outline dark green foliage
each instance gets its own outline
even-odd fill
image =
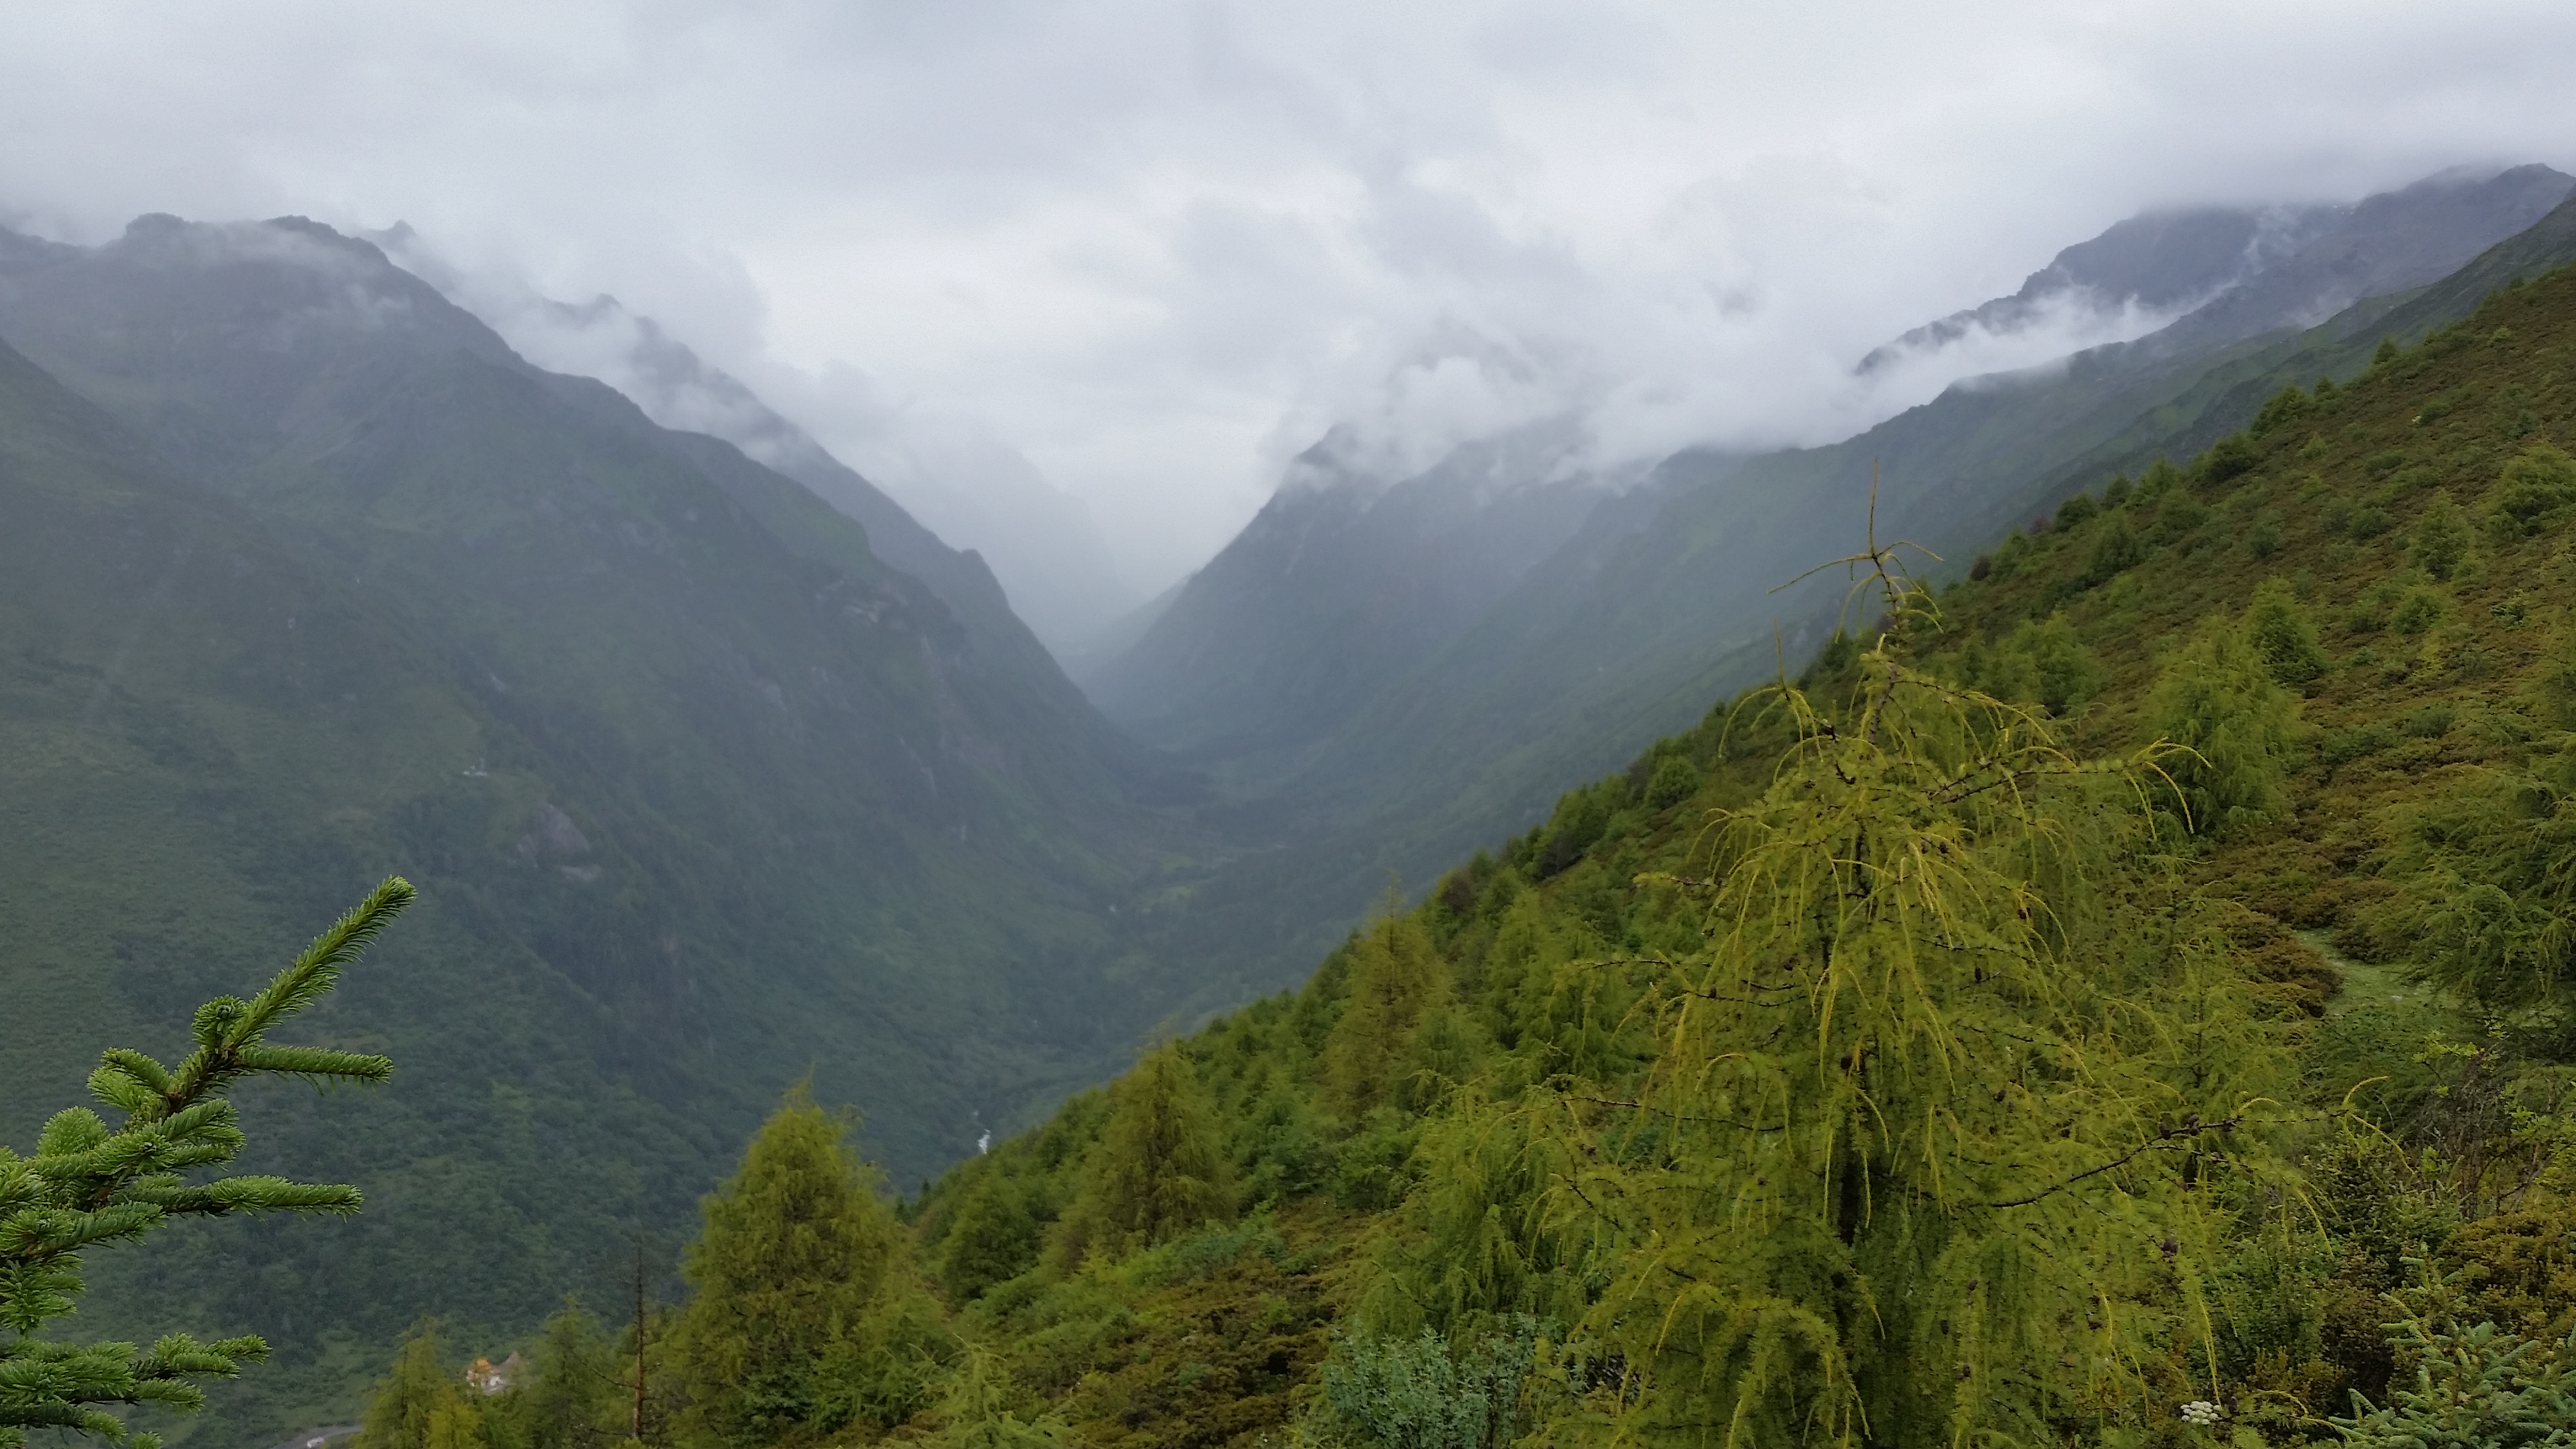
[[[2199,478],[2205,485],[2216,486],[2228,483],[2251,471],[2258,463],[2258,456],[2249,438],[2243,434],[2231,434],[2210,448],[2201,458],[2198,468]]]
[[[2406,590],[2398,599],[2389,616],[2389,628],[2400,636],[2411,639],[2426,633],[2452,613],[2449,597],[2435,586],[2419,584]]]
[[[2059,716],[2089,700],[2102,686],[2100,667],[2061,613],[2023,622],[1991,648],[1975,646],[1963,657],[1964,683],[2009,702],[2037,704]]]
[[[2248,428],[2251,437],[2261,438],[2278,428],[2294,421],[2312,410],[2315,401],[2310,394],[2295,384],[2285,386],[2268,400]]]
[[[1660,810],[1680,803],[1697,794],[1701,787],[1701,776],[1696,766],[1685,756],[1675,754],[1666,756],[1656,763],[1644,794],[1648,808]]]
[[[2517,537],[2538,532],[2562,516],[2565,509],[2576,500],[2576,461],[2555,446],[2542,442],[2524,449],[2505,464],[2496,484],[2488,496],[2493,520],[2500,532]]]
[[[2257,588],[2244,620],[2245,636],[2276,681],[2293,685],[2303,684],[2324,674],[2330,665],[2320,644],[2313,618],[2286,581],[2270,578]]]
[[[2450,581],[2468,552],[2472,539],[2468,517],[2446,491],[2437,491],[2418,517],[2412,536],[2409,555],[2411,563],[2436,580]]]
[[[2259,519],[2247,533],[2245,543],[2248,552],[2258,559],[2269,559],[2279,551],[2281,540],[2279,520],[2268,515]]]
[[[2568,762],[2562,757],[2504,777],[2487,786],[2408,811],[2403,823],[2410,894],[2406,915],[2410,957],[2426,976],[2491,1009],[2510,1010],[2553,1001],[2576,984],[2569,962],[2576,939],[2576,799],[2571,799]]]
[[[2055,527],[2062,530],[2076,529],[2093,518],[2101,511],[2098,503],[2090,494],[2078,493],[2064,500],[2057,509],[2054,516]]]
[[[1426,1328],[1410,1339],[1347,1335],[1337,1338],[1334,1355],[1323,1367],[1316,1410],[1303,1427],[1302,1442],[1365,1449],[1503,1449],[1514,1442],[1523,1423],[1522,1394],[1533,1369],[1540,1338],[1539,1324],[1525,1314],[1499,1319],[1494,1328],[1454,1345]]]
[[[2459,1315],[2456,1275],[2451,1278],[2432,1277],[2415,1289],[2391,1294],[2387,1300],[2400,1316],[2389,1326],[2391,1344],[2417,1363],[2411,1388],[2392,1386],[2387,1407],[2374,1407],[2356,1392],[2353,1417],[2334,1421],[2344,1443],[2366,1449],[2417,1449],[2421,1446],[2461,1446],[2465,1449],[2547,1449],[2576,1443],[2576,1335],[2556,1345],[2532,1341],[2489,1322],[2464,1323]]]
[[[1018,1276],[1037,1263],[1043,1226],[1031,1205],[1025,1185],[1001,1173],[987,1173],[964,1194],[943,1243],[938,1262],[939,1276],[954,1301],[972,1300],[990,1286]]]
[[[294,1077],[313,1083],[382,1083],[393,1067],[383,1056],[271,1043],[269,1031],[315,1004],[414,897],[411,885],[394,877],[382,883],[251,999],[220,997],[198,1008],[191,1026],[195,1049],[173,1069],[133,1049],[109,1048],[87,1083],[92,1097],[123,1116],[113,1130],[90,1108],[67,1107],[49,1119],[31,1157],[0,1147],[0,1332],[0,1446],[24,1446],[28,1429],[44,1428],[156,1446],[156,1435],[131,1435],[107,1406],[149,1404],[190,1411],[203,1406],[202,1380],[231,1377],[268,1353],[264,1340],[250,1335],[201,1344],[186,1334],[168,1334],[144,1350],[123,1341],[74,1346],[40,1337],[47,1324],[73,1312],[84,1289],[81,1271],[86,1250],[142,1237],[178,1217],[285,1212],[354,1213],[362,1201],[355,1187],[298,1183],[266,1174],[190,1179],[234,1161],[246,1143],[230,1093],[245,1078]]]
[[[2147,555],[2146,545],[2132,530],[2124,513],[2114,516],[2100,532],[2089,555],[2083,580],[2089,585],[2099,585],[2143,561]]]

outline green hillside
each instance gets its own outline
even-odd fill
[[[494,1336],[535,1324],[564,1291],[609,1282],[637,1237],[672,1240],[742,1134],[789,1082],[870,1104],[881,1152],[907,1176],[924,1176],[1106,1073],[1180,998],[1167,977],[1120,970],[1114,907],[1199,837],[1140,802],[1158,782],[1006,614],[964,623],[924,584],[883,564],[856,523],[720,442],[658,429],[604,386],[540,373],[370,248],[301,222],[217,229],[160,218],[101,248],[0,248],[0,334],[27,341],[0,366],[0,630],[1,872],[10,1016],[0,1046],[0,1140],[23,1143],[79,1090],[93,1029],[163,1047],[194,1001],[239,987],[377,878],[406,874],[424,903],[324,1017],[401,1068],[362,1134],[338,1139],[291,1093],[253,1103],[262,1154],[364,1188],[371,1207],[355,1224],[176,1233],[113,1259],[82,1322],[91,1333],[132,1325],[145,1303],[184,1306],[200,1330],[268,1333],[279,1361],[221,1401],[200,1442],[255,1445],[350,1412],[369,1367],[420,1312]]]
[[[2576,1053],[2568,959],[2567,745],[2576,739],[2576,464],[2551,441],[2576,434],[2576,269],[2508,288],[2412,349],[2386,348],[2350,383],[2284,391],[2192,463],[2110,480],[1993,547],[1937,595],[1857,593],[1852,621],[1790,689],[1752,690],[1557,806],[1551,820],[1357,931],[1302,988],[1230,1015],[954,1172],[904,1210],[917,1238],[870,1272],[871,1323],[935,1290],[949,1315],[911,1391],[835,1397],[835,1373],[887,1382],[863,1335],[781,1339],[764,1362],[799,1413],[720,1441],[1255,1445],[1296,1432],[1350,1444],[1663,1443],[2069,1443],[2333,1443],[2356,1390],[2383,1404],[2441,1349],[2493,1368],[2496,1330],[2537,1340],[2519,1362],[2538,1418],[2576,1316]],[[706,1259],[657,1379],[677,1442],[712,1442],[732,1390],[699,1368],[736,1291]],[[793,1108],[761,1140],[773,1174],[811,1134]],[[481,1433],[503,1449],[533,1420],[506,1398]],[[2391,1347],[2388,1322],[2405,1314],[2438,1339]]]

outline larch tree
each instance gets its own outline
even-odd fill
[[[425,1321],[414,1326],[403,1338],[384,1377],[375,1386],[362,1421],[359,1449],[475,1449],[481,1439],[478,1407],[469,1400],[465,1387],[444,1361],[437,1323]]]
[[[1344,1007],[1322,1050],[1322,1075],[1332,1103],[1353,1120],[1395,1098],[1399,1074],[1408,1069],[1412,1036],[1423,1020],[1449,998],[1448,967],[1418,920],[1393,909],[1393,902],[1353,945]]]
[[[1110,1114],[1091,1163],[1090,1212],[1104,1245],[1119,1250],[1152,1245],[1224,1215],[1232,1208],[1231,1173],[1219,1139],[1211,1106],[1190,1062],[1178,1043],[1167,1043],[1148,1054],[1110,1087]]]
[[[909,1233],[878,1194],[878,1174],[847,1145],[853,1117],[826,1111],[800,1085],[754,1137],[737,1172],[705,1201],[702,1236],[687,1251],[682,1268],[693,1295],[680,1316],[675,1347],[689,1395],[681,1426],[685,1435],[740,1449],[818,1438],[855,1422],[898,1423],[926,1401],[930,1371],[948,1351],[912,1273]]]
[[[192,1019],[193,1052],[173,1068],[130,1048],[109,1049],[87,1083],[92,1097],[123,1118],[113,1129],[90,1107],[68,1107],[46,1122],[32,1156],[0,1146],[0,1449],[19,1449],[31,1429],[54,1429],[152,1447],[158,1437],[127,1432],[114,1407],[147,1404],[190,1411],[203,1405],[203,1382],[233,1376],[268,1352],[260,1337],[243,1336],[206,1343],[175,1332],[144,1348],[125,1341],[76,1345],[42,1337],[47,1324],[73,1312],[84,1287],[80,1272],[87,1250],[141,1237],[175,1217],[277,1212],[355,1212],[362,1198],[354,1186],[299,1183],[268,1175],[197,1177],[234,1160],[246,1142],[229,1091],[249,1077],[282,1076],[315,1083],[381,1083],[393,1068],[384,1056],[271,1043],[268,1033],[319,1000],[414,896],[411,885],[397,877],[382,883],[249,1000],[223,996],[203,1005]]]
[[[2156,761],[2164,802],[2191,835],[2218,835],[2260,819],[2279,808],[2296,718],[2296,701],[2275,680],[2271,661],[2246,629],[2222,617],[2212,619],[2162,667],[2148,702],[2145,728],[2179,748]]]
[[[1576,1329],[1599,1410],[1563,1423],[1567,1436],[1652,1445],[1910,1445],[2056,1442],[2138,1422],[2189,1375],[2216,1371],[2193,1355],[2192,1289],[2214,1231],[2213,1183],[2263,1161],[2256,1126],[2278,1060],[2214,937],[2124,897],[2114,862],[2134,849],[2155,750],[2106,766],[2067,757],[2036,714],[1914,672],[1886,638],[1863,657],[1851,698],[1830,713],[1784,685],[1772,701],[1795,725],[1796,741],[1758,801],[1720,816],[1704,881],[1706,948],[1656,964],[1634,1019],[1655,1045],[1641,1079],[1573,1083],[1534,1102],[1533,1142],[1551,1142],[1558,1258],[1596,1265],[1606,1281]],[[1882,575],[1899,629],[1922,627],[1922,595]]]

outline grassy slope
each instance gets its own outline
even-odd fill
[[[2439,489],[2475,510],[2506,459],[2540,439],[2576,435],[2576,270],[2500,293],[2457,326],[2251,441],[2252,468],[2219,486],[2190,481],[2126,510],[2125,522],[2152,542],[2146,560],[2096,588],[2080,585],[2103,519],[2024,540],[2007,571],[1945,592],[1949,631],[1928,646],[1934,659],[2062,609],[2107,670],[2104,693],[2067,722],[2079,744],[2105,750],[2133,745],[2157,660],[2206,617],[2238,613],[2265,578],[2291,579],[2322,618],[2333,667],[2311,690],[2289,808],[2190,862],[2204,889],[2248,904],[2248,966],[2305,1000],[2334,987],[2336,975],[2282,923],[2376,956],[2371,917],[2396,887],[2382,877],[2397,811],[2460,788],[2527,748],[2550,628],[2576,563],[2576,533],[2565,522],[2529,540],[2483,543],[2453,584],[2424,584],[2405,564],[2409,523]],[[1085,1442],[1102,1446],[1248,1444],[1283,1425],[1328,1345],[1327,1326],[1374,1287],[1362,1250],[1413,1185],[1413,1146],[1437,1110],[1338,1122],[1326,1106],[1317,1060],[1341,1006],[1353,947],[1344,946],[1303,990],[1235,1013],[1189,1041],[1256,1209],[1238,1224],[1068,1277],[1048,1267],[1032,1235],[1024,1275],[985,1288],[964,1310],[963,1325],[998,1342],[1022,1384],[1072,1418]],[[1622,774],[1565,797],[1552,824],[1448,877],[1412,915],[1437,942],[1486,1048],[1474,1067],[1490,1081],[1547,1048],[1554,966],[1651,945],[1674,926],[1633,878],[1682,860],[1704,810],[1751,794],[1780,741],[1726,730],[1723,707]],[[1076,1099],[1055,1122],[957,1170],[915,1207],[931,1263],[942,1265],[979,1199],[1016,1192],[1044,1218],[1072,1199],[1103,1109],[1097,1095]],[[2362,964],[2313,1037],[2319,1073],[2422,1075],[2414,1054],[2428,1030],[2479,1030],[2384,965]],[[2442,623],[2400,636],[2363,601],[2386,584],[2431,588],[2448,606]],[[1690,757],[1708,778],[1696,800],[1656,811],[1638,798],[1660,754]],[[2387,512],[2387,531],[2355,538],[2351,518],[2368,506]]]

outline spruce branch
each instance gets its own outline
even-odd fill
[[[357,1188],[253,1174],[192,1183],[186,1174],[233,1161],[247,1141],[226,1092],[234,1083],[257,1074],[327,1081],[382,1082],[392,1067],[384,1057],[325,1048],[270,1045],[263,1037],[275,1024],[316,1002],[413,898],[412,886],[397,876],[381,883],[252,998],[216,997],[193,1014],[194,1050],[175,1072],[137,1050],[110,1048],[87,1080],[89,1095],[125,1118],[113,1131],[90,1107],[67,1107],[45,1122],[32,1157],[0,1147],[0,1449],[24,1449],[28,1429],[51,1429],[123,1442],[130,1449],[159,1449],[156,1436],[129,1433],[106,1405],[156,1404],[186,1411],[203,1406],[203,1381],[234,1376],[268,1351],[257,1336],[200,1342],[184,1334],[165,1335],[144,1351],[127,1342],[72,1346],[37,1337],[46,1323],[73,1311],[83,1287],[78,1272],[84,1250],[139,1237],[176,1215],[356,1211],[362,1200]]]

